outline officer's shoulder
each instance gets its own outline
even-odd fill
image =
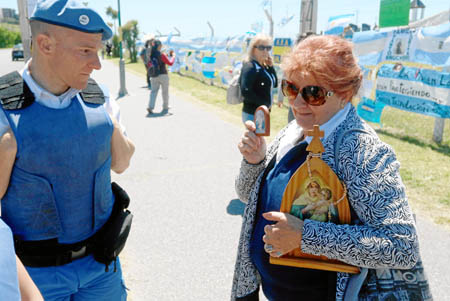
[[[81,95],[84,101],[88,103],[96,104],[100,104],[101,105],[105,103],[105,95],[103,91],[99,85],[94,79],[90,78],[88,81],[87,87],[81,91]]]
[[[11,110],[22,109],[27,107],[33,103],[35,98],[33,94],[24,81],[21,75],[16,71],[15,71],[0,77],[0,103],[4,110]]]

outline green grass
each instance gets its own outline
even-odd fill
[[[392,146],[401,164],[400,172],[407,191],[410,204],[416,214],[426,217],[450,231],[450,121],[446,120],[442,144],[436,144],[432,139],[435,118],[404,111],[386,106],[381,117],[382,128],[377,124],[372,124],[382,140]],[[226,91],[222,88],[208,85],[190,77],[170,73],[171,89],[189,99],[202,103],[215,110],[224,118],[241,125],[241,105],[226,105]],[[274,105],[271,114],[271,139],[287,122],[288,109],[284,105],[281,109]],[[145,71],[143,64],[139,62],[135,64],[126,64],[126,69],[145,76]]]
[[[450,123],[447,119],[444,128],[443,142],[439,145],[432,140],[435,119],[428,116],[407,112],[389,107],[385,107],[381,120],[383,127],[377,130],[381,139],[393,147],[401,164],[401,176],[407,188],[407,192],[411,205],[416,213],[428,217],[438,224],[450,230],[450,127]]]

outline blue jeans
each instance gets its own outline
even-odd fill
[[[122,272],[119,259],[116,264],[117,269],[114,273],[114,261],[110,264],[108,272],[105,272],[105,265],[95,261],[92,255],[79,259],[65,265],[60,266],[42,267],[37,268],[27,267],[28,272],[40,291],[46,301],[50,300],[55,301],[99,301],[103,300],[114,301],[125,301],[127,297],[126,289],[122,277]]]
[[[242,120],[245,125],[245,123],[248,119],[249,120],[253,121],[254,119],[254,114],[250,114],[243,111],[242,114]]]

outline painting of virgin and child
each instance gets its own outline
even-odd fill
[[[338,211],[333,199],[334,199],[332,192],[329,188],[322,184],[322,186],[317,178],[309,180],[303,193],[302,193],[293,201],[290,213],[291,214],[303,220],[307,219],[318,220],[316,221],[339,223],[339,218]]]

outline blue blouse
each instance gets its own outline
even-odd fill
[[[305,296],[309,300],[327,300],[329,296],[335,296],[336,273],[316,270],[290,267],[286,266],[269,264],[269,254],[264,251],[264,243],[261,238],[264,234],[264,227],[269,224],[274,224],[262,217],[262,213],[272,211],[279,211],[283,194],[286,187],[291,177],[294,173],[306,159],[308,152],[306,151],[307,143],[303,142],[291,149],[267,175],[260,191],[257,211],[255,225],[250,244],[250,253],[252,261],[261,276],[262,286],[264,293],[269,300],[298,300],[300,296]]]

